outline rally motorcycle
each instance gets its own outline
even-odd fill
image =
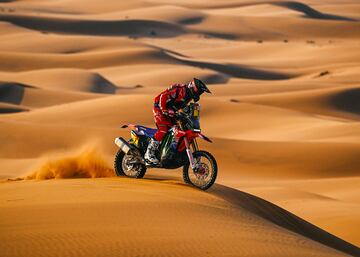
[[[157,168],[174,169],[183,167],[183,179],[185,183],[192,185],[202,190],[206,190],[214,184],[217,176],[217,164],[215,158],[208,152],[199,149],[196,139],[199,137],[211,143],[210,139],[201,133],[200,126],[200,105],[197,103],[190,103],[180,112],[175,113],[176,124],[167,132],[162,141],[156,154],[158,159],[160,160],[159,164],[149,164],[145,161],[144,156],[150,141],[157,130],[143,126],[131,124],[123,125],[122,128],[131,128],[131,139],[127,141],[121,137],[115,138],[115,143],[119,148],[114,160],[114,168],[118,176],[126,176],[134,178],[141,178],[145,175],[147,168]]]

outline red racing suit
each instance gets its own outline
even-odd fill
[[[189,93],[187,89],[187,85],[183,84],[175,84],[170,87],[162,92],[157,96],[155,97],[154,101],[154,105],[153,112],[156,125],[158,129],[154,136],[154,140],[161,141],[169,129],[173,126],[175,122],[173,118],[175,112],[178,110],[183,108],[190,102],[191,98]]]

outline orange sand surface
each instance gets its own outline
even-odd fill
[[[0,256],[268,256],[360,256],[360,46],[360,2],[355,0],[304,0],[298,1],[228,0],[221,1],[159,0],[106,1],[84,0],[9,0],[0,3]],[[126,122],[153,126],[152,106],[154,96],[173,83],[185,83],[197,76],[206,82],[213,94],[202,96],[201,124],[203,133],[213,139],[214,143],[200,142],[200,147],[212,153],[217,159],[219,170],[217,184],[205,193],[183,184],[180,170],[150,169],[142,180],[115,177],[111,164],[118,147],[112,142],[117,136],[129,137],[129,132],[119,127]]]

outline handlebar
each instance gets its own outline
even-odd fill
[[[181,112],[175,112],[174,118],[175,116],[176,119],[180,119],[187,118],[187,115],[185,113]]]

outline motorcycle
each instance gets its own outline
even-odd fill
[[[115,143],[119,148],[114,161],[114,168],[117,176],[126,176],[134,178],[143,178],[148,168],[154,168],[175,169],[183,167],[183,179],[185,183],[192,185],[202,190],[206,190],[214,184],[217,176],[217,162],[210,152],[199,150],[197,142],[198,137],[211,143],[212,141],[201,132],[200,125],[200,103],[189,103],[182,111],[175,114],[176,123],[167,133],[161,142],[158,150],[156,154],[160,161],[158,165],[149,164],[145,161],[144,156],[150,141],[158,129],[149,128],[141,125],[127,124],[122,126],[122,128],[131,128],[131,139],[127,141],[121,137],[115,138]]]

